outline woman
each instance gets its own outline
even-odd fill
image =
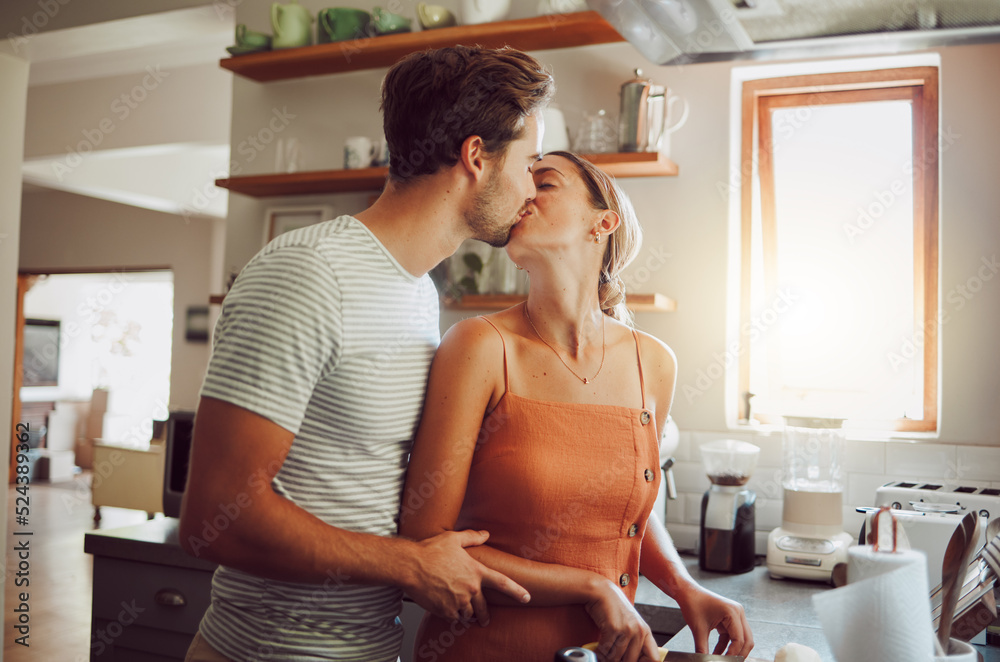
[[[655,337],[632,330],[619,273],[637,255],[642,234],[629,201],[610,177],[572,153],[551,152],[532,167],[537,194],[512,232],[507,255],[532,277],[528,302],[489,316],[461,321],[446,333],[432,366],[423,416],[412,453],[403,498],[400,534],[422,540],[442,531],[475,528],[490,532],[487,545],[467,549],[478,561],[509,576],[532,594],[529,606],[489,593],[489,622],[473,625],[467,612],[458,623],[430,616],[423,620],[414,649],[416,660],[548,662],[558,649],[598,641],[603,661],[659,659],[651,632],[633,608],[639,570],[679,603],[700,651],[705,652],[710,629],[721,632],[716,652],[747,655],[753,642],[741,606],[698,587],[685,571],[661,523],[650,515],[659,483],[658,441],[673,398],[676,366],[672,351]]]

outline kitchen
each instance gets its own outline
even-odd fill
[[[675,469],[679,498],[668,505],[668,525],[680,548],[693,549],[698,531],[700,496],[709,486],[695,447],[718,438],[742,438],[763,448],[756,476],[763,477],[780,469],[780,435],[728,427],[735,411],[725,380],[699,381],[727,348],[731,296],[730,200],[719,193],[719,183],[731,181],[732,69],[766,63],[714,62],[654,68],[628,44],[620,43],[538,52],[556,76],[557,101],[571,127],[600,109],[616,112],[619,86],[638,68],[686,99],[692,111],[683,128],[672,135],[671,157],[681,168],[678,177],[625,179],[622,184],[635,203],[647,237],[636,265],[647,265],[639,291],[660,292],[678,302],[675,313],[639,313],[639,326],[670,343],[679,358],[678,395],[687,384],[702,392],[695,398],[676,397],[673,415],[681,430]],[[958,292],[1000,244],[995,215],[1000,196],[992,182],[999,146],[990,111],[999,100],[996,88],[982,84],[1000,54],[995,44],[933,48],[941,57],[941,128],[954,138],[941,157],[941,224],[940,280],[941,306],[952,314],[941,335],[939,436],[912,435],[893,441],[849,439],[845,505],[870,505],[877,487],[892,480],[957,481],[983,487],[1000,487],[1000,452],[996,432],[997,355],[989,351],[991,323],[1000,319],[1000,299],[990,293],[994,283],[982,277],[979,290],[967,298]],[[301,139],[301,170],[336,168],[345,138],[356,135],[378,136],[380,122],[372,110],[382,69],[315,79],[261,85],[234,76],[230,135],[234,145],[261,130],[277,108],[292,118],[282,135]],[[212,278],[220,282],[231,269],[244,263],[259,247],[267,207],[328,203],[338,214],[366,204],[368,194],[336,196],[294,197],[266,201],[231,195],[222,257],[214,264]],[[53,232],[56,220],[27,217],[22,223],[21,265],[33,268],[79,267],[64,246],[76,241],[70,232]],[[758,489],[757,535],[762,544],[769,530],[780,524],[781,502]],[[172,406],[192,407],[198,389],[192,372],[174,368]],[[245,1],[235,8],[235,21],[266,31],[269,3]],[[243,175],[271,172],[277,142],[266,145],[253,162],[243,163]],[[534,3],[514,3],[510,19],[533,15]],[[136,264],[124,245],[117,257],[103,259],[104,263]],[[860,524],[859,515],[847,508],[845,529],[853,532]],[[443,327],[459,319],[464,313],[444,312]],[[205,287],[204,297],[222,290]]]

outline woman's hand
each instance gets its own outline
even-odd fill
[[[695,644],[695,651],[699,653],[708,653],[709,633],[713,630],[719,631],[719,639],[712,654],[748,656],[754,645],[753,636],[741,605],[692,583],[687,590],[675,597],[680,607],[685,621],[691,629]]]
[[[650,629],[624,595],[612,582],[603,577],[596,581],[593,590],[593,598],[585,604],[586,610],[600,630],[600,637],[596,651],[602,662],[647,662],[659,659],[658,649]]]

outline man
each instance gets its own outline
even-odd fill
[[[449,532],[419,543],[394,537],[406,459],[422,404],[429,364],[439,341],[437,292],[426,273],[471,237],[502,247],[535,191],[529,168],[540,156],[541,110],[554,93],[551,76],[531,57],[518,51],[456,47],[408,55],[389,71],[383,84],[382,109],[391,158],[388,186],[371,209],[279,236],[248,263],[226,298],[196,417],[191,463],[180,526],[181,543],[189,553],[221,564],[213,580],[212,599],[187,660],[322,660],[395,661],[403,634],[397,619],[403,590],[424,608],[447,618],[470,618],[489,623],[482,588],[496,589],[526,603],[528,593],[513,581],[475,561],[463,548],[485,543],[488,532]]]

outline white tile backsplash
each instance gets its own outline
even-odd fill
[[[667,524],[676,523],[683,523],[685,514],[686,502],[688,495],[679,492],[676,499],[667,500],[665,507],[666,511],[666,520]]]
[[[755,528],[759,531],[769,531],[780,526],[782,518],[783,502],[779,500],[757,498],[755,505]]]
[[[710,483],[701,462],[676,462],[673,468],[674,475],[678,492],[693,493],[701,494],[709,488]]]
[[[981,480],[996,481],[1000,476],[1000,447],[963,446],[957,449],[956,472],[958,480]]]
[[[886,444],[882,442],[862,441],[847,441],[845,445],[845,452],[843,465],[846,472],[885,473],[886,469]]]
[[[856,537],[864,517],[855,511],[855,507],[873,505],[877,488],[889,482],[908,480],[1000,488],[1000,447],[964,446],[930,443],[863,441],[848,441],[845,450],[844,530]],[[674,469],[679,498],[668,505],[668,526],[672,534],[685,542],[696,541],[702,496],[710,485],[702,465],[698,445],[718,439],[732,438],[749,441],[762,448],[758,468],[747,487],[757,493],[756,526],[759,538],[780,525],[783,493],[781,485],[781,434],[767,434],[690,431],[682,431]]]
[[[914,476],[935,476],[940,480],[956,477],[957,447],[952,445],[936,444],[904,443],[889,443],[886,447],[886,466],[891,467],[892,473]]]
[[[876,490],[890,480],[883,474],[850,473],[847,477],[847,487],[844,498],[845,507],[855,508],[859,506],[875,506]]]

